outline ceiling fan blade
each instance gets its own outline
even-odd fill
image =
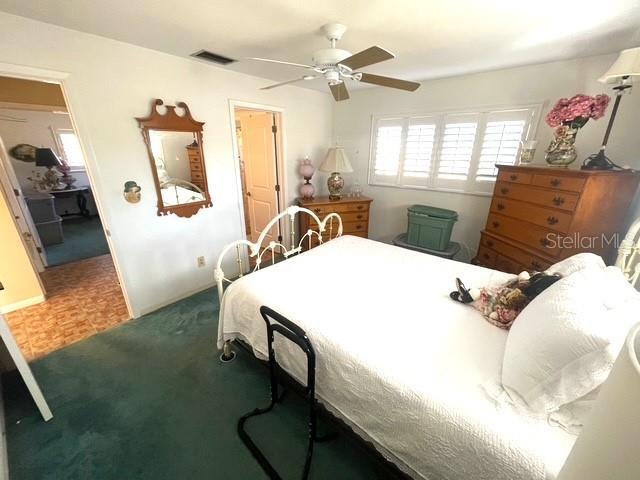
[[[349,67],[351,70],[355,70],[390,59],[395,58],[394,54],[378,46],[373,46],[353,55],[339,62],[339,64]]]
[[[303,77],[287,81],[274,84],[264,87],[261,88],[261,90],[266,90],[298,82],[307,80],[311,80],[316,78],[318,77],[312,76],[305,76]]]
[[[345,84],[342,82],[337,84],[331,85],[330,83],[329,87],[333,96],[336,101],[341,101],[349,99],[349,94]]]
[[[311,69],[315,68],[314,67],[310,65],[302,64],[291,62],[282,61],[270,59],[255,57],[247,57],[248,60],[253,60],[271,63],[281,64],[288,65],[305,68]]]
[[[361,73],[360,81],[362,82],[388,87],[409,91],[415,91],[420,87],[420,83],[389,77],[365,73]]]

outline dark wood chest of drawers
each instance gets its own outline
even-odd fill
[[[481,231],[481,240],[474,263],[515,274],[524,270],[543,270],[552,264],[576,253],[587,251],[601,255],[608,263],[613,260],[618,239],[616,235],[623,235],[624,221],[640,180],[640,174],[630,171],[587,171],[551,168],[514,166],[500,166],[485,230]]]
[[[368,234],[370,205],[373,200],[370,198],[362,196],[358,197],[348,197],[337,200],[331,200],[327,197],[317,197],[310,200],[298,199],[299,205],[312,211],[322,220],[327,215],[331,213],[335,213],[339,214],[342,220],[343,228],[343,235],[353,235],[367,238]],[[299,228],[300,235],[304,235],[309,229],[318,231],[318,224],[308,215],[299,215]],[[319,244],[317,237],[313,237],[311,245],[313,247]],[[323,236],[323,241],[328,238],[329,234],[326,230]],[[334,232],[332,238],[336,237]]]

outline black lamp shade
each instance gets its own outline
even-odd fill
[[[36,148],[36,158],[35,162],[36,166],[41,167],[57,167],[62,165],[59,159],[52,149],[48,148]]]

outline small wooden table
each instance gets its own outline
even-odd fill
[[[90,212],[87,208],[87,198],[86,194],[91,190],[87,185],[83,187],[70,188],[61,190],[52,190],[48,192],[56,198],[67,198],[75,196],[78,208],[78,212],[70,212],[66,211],[60,215],[61,217],[78,216],[82,216],[86,218],[91,218]]]

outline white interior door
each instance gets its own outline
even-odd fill
[[[242,154],[245,167],[246,194],[250,224],[250,240],[255,242],[268,222],[278,214],[278,207],[276,163],[276,149],[274,128],[274,115],[270,112],[260,112],[244,111],[238,113],[241,127],[242,145]],[[266,241],[277,240],[278,233],[276,225],[266,237]]]
[[[4,191],[9,203],[9,207],[14,215],[17,224],[28,248],[28,252],[38,271],[42,273],[47,265],[46,254],[28,208],[21,188],[12,166],[7,152],[0,137],[0,186]]]

